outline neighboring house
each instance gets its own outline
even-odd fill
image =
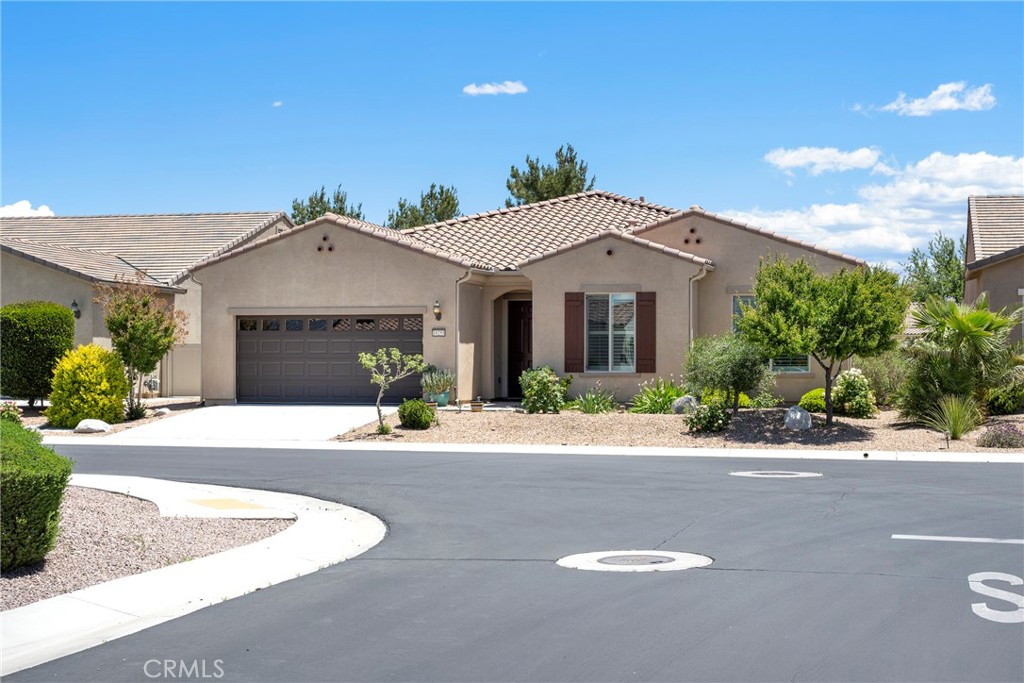
[[[161,388],[163,395],[197,395],[201,392],[200,347],[202,339],[201,284],[190,277],[193,265],[253,241],[290,229],[293,225],[283,212],[248,213],[0,218],[0,305],[28,300],[48,300],[77,309],[75,345],[94,342],[110,347],[103,311],[93,301],[95,284],[134,280],[137,272],[144,272],[144,280],[166,295],[176,307],[189,314],[187,342],[176,346],[161,365]]]
[[[1013,309],[1024,304],[1024,195],[1004,195],[1000,196],[971,196],[968,200],[968,212],[964,296],[964,301],[971,302],[982,292],[988,292],[990,309],[995,310],[1002,308]],[[1022,326],[1017,326],[1011,338],[1016,341],[1022,339]]]
[[[438,224],[398,231],[332,214],[205,261],[194,270],[202,282],[203,396],[208,402],[352,402],[372,400],[376,393],[357,361],[357,353],[387,346],[424,354],[426,361],[456,372],[458,398],[519,396],[519,376],[524,369],[544,365],[574,376],[571,393],[580,393],[599,383],[623,400],[632,396],[641,382],[660,376],[679,375],[692,337],[729,331],[740,299],[749,295],[760,257],[775,255],[810,259],[822,273],[862,265],[864,261],[709,213],[697,206],[682,211],[596,190],[529,205],[476,214]],[[824,383],[821,370],[804,356],[775,359],[779,390],[789,401]],[[415,379],[404,382],[390,397],[420,395]]]

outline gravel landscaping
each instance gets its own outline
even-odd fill
[[[79,487],[68,487],[61,508],[61,529],[56,546],[43,563],[30,567],[23,567],[0,576],[0,609],[6,610],[110,580],[213,554],[258,541],[284,530],[292,520],[255,520],[161,517],[155,504],[125,495]]]
[[[44,434],[71,435],[86,437],[101,437],[150,423],[162,419],[187,412],[201,407],[198,397],[191,397],[183,398],[161,398],[143,399],[143,403],[147,406],[147,413],[145,418],[111,425],[110,431],[105,433],[79,434],[74,434],[73,430],[53,428],[49,426],[47,418],[43,413],[45,407],[36,406],[32,407],[23,406],[22,423],[27,426],[34,426],[40,428]],[[157,414],[153,411],[159,408],[166,408],[172,412],[164,414]]]
[[[741,410],[726,430],[717,434],[689,434],[680,416],[636,414],[622,412],[591,415],[568,411],[557,414],[529,414],[513,411],[442,411],[439,415],[440,426],[420,431],[401,428],[396,414],[385,419],[395,429],[391,435],[376,435],[376,421],[335,438],[340,441],[361,441],[606,446],[640,446],[704,448],[809,449],[881,451],[946,451],[945,437],[933,430],[901,422],[895,411],[883,411],[876,418],[864,419],[837,417],[833,426],[825,429],[823,416],[814,415],[814,428],[802,432],[789,430],[783,427],[784,407],[762,411]],[[984,448],[977,445],[977,439],[987,428],[982,426],[961,440],[949,442],[949,450],[955,452],[985,451],[998,452],[1012,450]],[[1024,428],[1024,415],[991,417],[987,424],[1010,423]]]

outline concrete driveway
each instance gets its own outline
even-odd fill
[[[149,445],[247,445],[251,444],[262,445],[275,442],[324,442],[332,437],[376,420],[376,408],[371,405],[340,406],[296,405],[230,405],[201,408],[179,415],[172,415],[160,420],[104,437],[106,443]],[[385,407],[385,415],[394,412],[397,408]]]

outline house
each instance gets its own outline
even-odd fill
[[[161,387],[163,395],[198,395],[201,390],[200,364],[202,335],[201,296],[202,284],[190,276],[194,265],[235,248],[294,227],[287,216],[279,212],[201,214],[0,218],[0,305],[29,300],[49,300],[76,310],[76,345],[92,343],[111,346],[102,311],[93,303],[94,285],[134,279],[138,271],[144,273],[144,280],[169,298],[175,307],[189,313],[188,338],[167,356],[161,366]]]
[[[400,231],[333,214],[209,259],[195,267],[194,276],[202,282],[202,394],[208,402],[356,402],[370,400],[377,394],[357,361],[358,353],[392,345],[456,372],[458,397],[517,397],[522,370],[548,364],[557,372],[573,374],[573,394],[599,384],[624,400],[635,394],[638,384],[654,377],[680,374],[689,343],[695,336],[729,331],[741,300],[749,296],[760,257],[773,254],[809,259],[823,272],[863,265],[862,260],[710,213],[697,206],[679,210],[601,191],[592,191],[519,207],[507,208]],[[804,356],[774,359],[780,392],[790,401],[825,382],[819,368]],[[395,388],[390,397],[420,395],[414,378]]]
[[[970,302],[983,292],[988,292],[990,309],[997,310],[1004,307],[1011,310],[1024,304],[1024,195],[1003,195],[999,196],[971,196],[968,200],[968,214],[965,266],[964,300]],[[1015,341],[1022,339],[1024,323],[1013,331],[1011,339]]]

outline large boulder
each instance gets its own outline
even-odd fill
[[[695,397],[691,395],[685,395],[674,400],[672,404],[672,412],[675,414],[690,414],[696,409],[699,404],[699,400]]]
[[[95,419],[85,419],[80,421],[73,431],[76,433],[94,433],[109,432],[111,428],[111,425],[101,420]]]
[[[811,414],[806,410],[798,406],[793,406],[787,410],[785,418],[785,427],[789,429],[800,430],[806,430],[812,428],[812,421]]]

